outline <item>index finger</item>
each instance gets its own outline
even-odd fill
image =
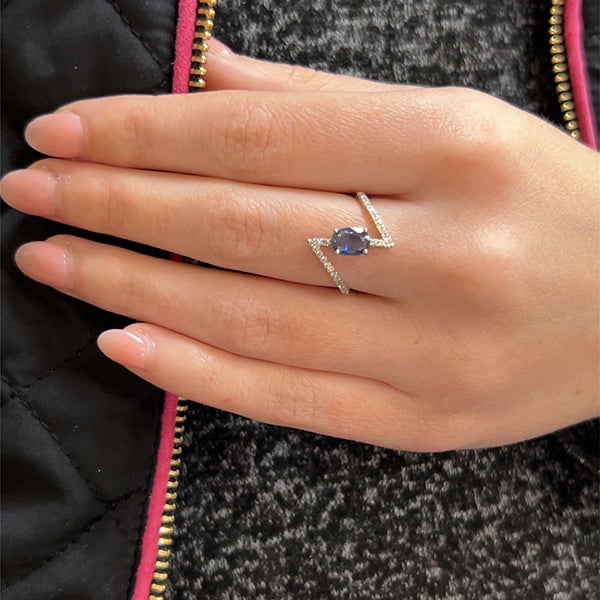
[[[82,101],[65,107],[57,114],[44,116],[31,123],[26,133],[29,143],[39,151],[53,156],[125,167],[195,174],[262,184],[353,193],[362,189],[382,196],[412,191],[425,180],[432,181],[431,157],[436,157],[438,168],[451,143],[454,149],[470,145],[486,128],[477,128],[474,110],[465,111],[465,103],[471,98],[454,90],[395,89],[389,92],[277,92],[218,91],[194,95],[160,96],[125,96]],[[483,109],[479,111],[487,122],[490,118]]]

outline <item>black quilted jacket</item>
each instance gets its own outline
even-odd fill
[[[598,423],[593,421],[552,436],[505,448],[438,455],[415,455],[266,426],[197,405],[177,410],[172,402],[164,406],[164,394],[101,356],[94,341],[102,330],[124,326],[125,320],[67,297],[22,277],[11,258],[19,244],[69,230],[66,226],[23,215],[2,204],[2,597],[7,600],[158,598],[454,598],[594,598],[598,589]],[[313,2],[222,0],[215,19],[216,36],[239,52],[390,81],[474,86],[564,124],[555,90],[549,51],[550,0],[463,1],[317,0]],[[178,11],[190,1],[160,0],[3,0],[2,65],[2,172],[26,166],[38,157],[23,143],[22,130],[29,119],[77,98],[122,93],[171,93]],[[587,51],[598,57],[598,19],[596,2],[584,3]],[[598,62],[588,65],[597,109]]]

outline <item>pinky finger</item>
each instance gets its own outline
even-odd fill
[[[415,426],[415,401],[386,384],[363,378],[287,366],[235,355],[155,325],[138,323],[121,330],[111,330],[103,333],[98,340],[99,347],[107,356],[158,387],[188,399],[264,422],[388,447],[418,450],[425,449]]]

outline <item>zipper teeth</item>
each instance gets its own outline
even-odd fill
[[[164,594],[170,565],[171,549],[173,538],[178,481],[180,473],[181,460],[180,455],[182,450],[183,434],[185,430],[186,413],[188,406],[186,398],[178,397],[176,421],[173,443],[173,449],[169,472],[166,497],[161,519],[160,535],[151,586],[148,600],[164,600]]]
[[[196,92],[202,89],[207,85],[203,78],[206,74],[207,53],[209,48],[207,42],[212,37],[213,21],[215,14],[214,8],[216,4],[216,0],[198,0],[197,7],[192,49],[191,66],[189,73],[188,86],[189,92]]]
[[[581,135],[572,92],[568,67],[564,34],[564,8],[565,0],[551,0],[549,38],[552,69],[555,87],[563,120],[564,126],[572,137],[579,140]]]
[[[565,0],[551,0],[549,37],[552,69],[556,91],[565,127],[571,136],[580,140],[581,135],[570,83],[564,38],[564,8]],[[189,91],[194,92],[204,88],[207,84],[203,78],[206,74],[206,67],[208,47],[207,41],[212,37],[213,22],[215,11],[216,0],[198,0],[197,16],[192,49],[191,68],[189,72]]]
[[[181,462],[182,446],[188,407],[187,400],[182,397],[178,397],[177,410],[173,441],[173,449],[170,463],[169,476],[165,501],[162,512],[160,534],[152,580],[148,600],[164,600],[164,596],[169,572],[174,529],[176,504]],[[205,81],[208,46],[208,41],[211,37],[214,23],[216,0],[198,0],[197,5],[188,83],[188,92],[197,92],[206,87]]]

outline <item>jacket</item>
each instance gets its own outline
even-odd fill
[[[3,445],[2,592],[6,599],[131,598],[492,598],[591,597],[598,584],[597,421],[544,438],[505,448],[434,455],[411,455],[295,431],[281,430],[167,396],[102,357],[94,343],[102,330],[122,326],[126,320],[68,298],[24,278],[11,261],[15,248],[26,241],[44,238],[70,228],[21,214],[3,205],[2,265]],[[583,37],[581,16],[595,3],[567,2],[567,15],[560,1],[481,3],[354,1],[300,3],[234,0],[215,9],[216,36],[239,52],[392,81],[478,87],[555,121],[591,145],[596,135],[589,89],[584,45],[598,48],[598,28]],[[20,135],[27,120],[76,98],[123,93],[176,93],[201,91],[200,47],[209,25],[195,14],[212,3],[193,0],[68,0],[3,2],[3,172],[28,165],[37,158]],[[547,21],[552,17],[567,36],[567,57],[550,43]],[[555,77],[567,72],[573,97],[557,97]]]

